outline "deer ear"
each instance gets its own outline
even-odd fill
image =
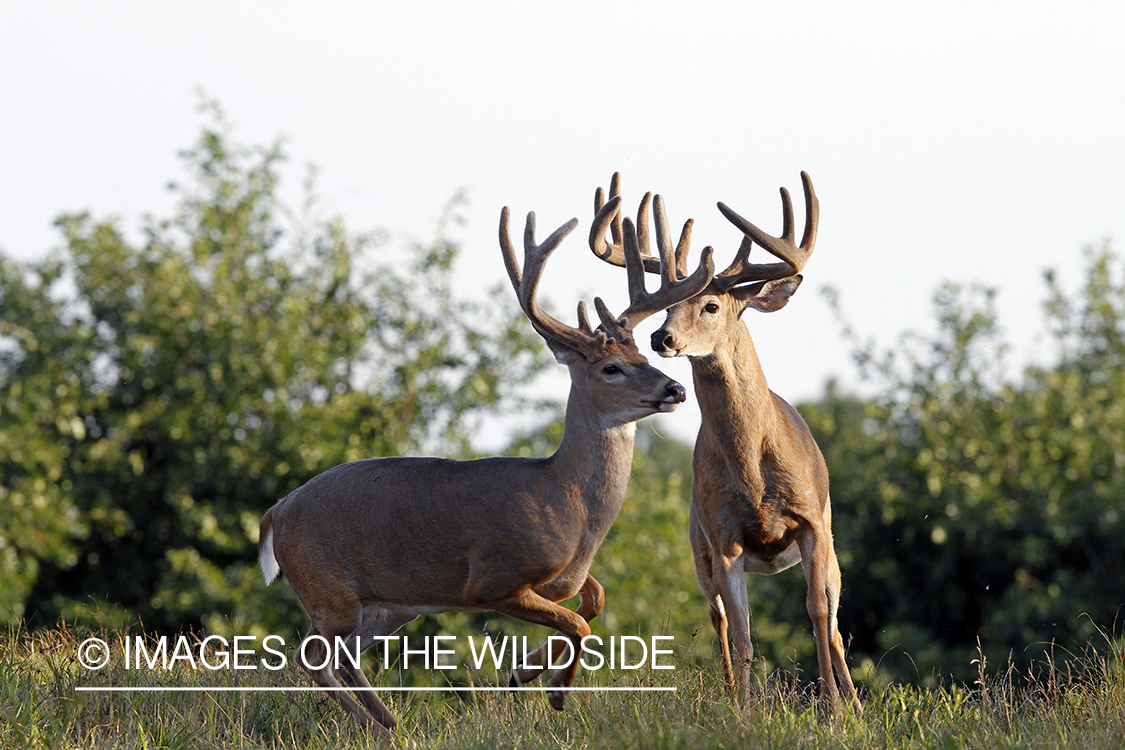
[[[559,364],[568,366],[576,362],[585,361],[586,357],[583,354],[553,338],[545,336],[544,339]]]
[[[730,292],[735,298],[743,302],[746,306],[762,312],[774,312],[784,307],[803,279],[800,274],[788,277],[737,287]]]

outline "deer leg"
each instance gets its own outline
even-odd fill
[[[605,601],[604,590],[600,583],[588,574],[579,592],[581,600],[575,614],[580,616],[588,623],[598,616],[603,609]],[[519,687],[538,678],[551,666],[546,663],[549,641],[543,644],[532,654],[527,657],[523,664],[512,673],[509,683],[510,687]],[[551,654],[563,660],[570,652],[569,648],[562,654]],[[560,631],[555,635],[563,635]]]
[[[737,556],[723,555],[714,561],[714,583],[731,631],[732,649],[729,655],[723,655],[730,659],[732,678],[736,668],[739,676],[738,687],[744,702],[749,696],[753,652],[749,624],[749,604],[742,557],[740,548]]]
[[[565,666],[556,671],[547,684],[551,687],[570,687],[575,677],[581,652],[581,640],[591,633],[588,623],[576,613],[558,605],[527,588],[512,597],[496,602],[489,602],[485,606],[489,609],[529,622],[555,628],[565,637],[570,640],[574,658]],[[551,706],[557,710],[563,710],[566,697],[566,690],[548,691],[548,699]]]
[[[710,548],[710,544],[698,521],[694,497],[689,512],[689,538],[691,543],[697,580],[709,604],[709,619],[718,638],[720,650],[720,658],[726,687],[730,690],[735,690],[735,680],[731,662],[731,655],[728,640],[728,623],[726,609],[715,582],[715,575]]]
[[[334,689],[327,694],[335,701],[364,728],[376,728],[379,732],[390,736],[395,722],[384,707],[383,711],[391,720],[390,724],[384,723],[374,714],[370,713],[350,695],[339,689],[343,687],[334,673],[335,654],[331,651],[337,635],[345,639],[355,628],[331,628],[314,621],[303,644],[298,659],[302,666],[318,686]],[[341,664],[347,661],[347,656],[342,656]]]
[[[381,637],[389,635],[417,617],[413,615],[393,615],[384,609],[376,607],[364,607],[362,625],[348,641],[353,644],[359,639],[359,650],[364,651],[375,645],[382,645]],[[397,723],[393,715],[377,695],[361,667],[353,666],[346,657],[342,657],[338,671],[343,681],[356,690],[357,695],[364,706],[379,723],[393,731]]]
[[[830,649],[832,662],[839,685],[846,699],[858,715],[862,715],[862,708],[846,662],[843,640],[839,631],[837,616],[841,583],[841,575],[837,557],[832,546],[827,547],[827,595],[829,611]]]
[[[724,683],[728,689],[734,690],[735,680],[732,667],[730,650],[728,640],[728,624],[721,597],[715,594],[709,606],[709,617],[713,628],[716,633],[720,647],[720,659],[724,674]]]
[[[819,691],[822,708],[830,713],[839,707],[839,695],[833,673],[833,660],[831,652],[831,632],[829,624],[832,610],[829,601],[829,566],[827,550],[831,548],[830,535],[826,539],[823,532],[812,526],[799,540],[803,568],[808,586],[806,606],[813,625],[819,669]],[[839,584],[837,577],[837,593]]]
[[[720,658],[724,676],[724,682],[727,688],[733,690],[735,683],[728,640],[728,623],[724,604],[714,582],[714,573],[708,544],[701,534],[691,533],[691,539],[697,580],[709,603],[709,619],[717,636],[720,649]]]

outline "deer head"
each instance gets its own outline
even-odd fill
[[[795,245],[792,205],[787,188],[780,189],[783,207],[783,230],[780,237],[770,236],[721,202],[717,208],[745,234],[731,266],[718,274],[696,295],[671,307],[664,323],[652,336],[652,348],[662,356],[706,356],[728,337],[731,329],[748,307],[765,313],[782,309],[801,282],[800,272],[814,249],[819,215],[819,205],[808,174],[801,172],[806,204],[806,223],[801,245]],[[673,279],[685,276],[693,220],[686,221],[674,253],[671,248],[666,216],[661,195],[654,199],[657,243],[661,259],[648,253],[648,208],[652,194],[646,193],[638,209],[637,222],[640,235],[641,260],[633,265],[649,272],[671,274]],[[595,204],[598,214],[591,232],[590,246],[596,255],[612,265],[626,266],[627,258],[622,246],[620,222],[604,208],[620,203],[620,176],[616,173],[611,181],[609,202],[605,201],[601,188],[596,191]],[[749,263],[749,253],[755,241],[782,262],[761,264]],[[604,237],[607,228],[612,232],[613,243],[607,243]],[[674,263],[661,263],[662,257],[674,257]],[[712,251],[709,246],[704,251],[704,257]]]
[[[713,270],[709,253],[705,253],[696,272],[683,280],[675,280],[669,257],[669,273],[663,275],[660,289],[652,294],[646,290],[638,238],[633,224],[625,218],[623,259],[628,272],[630,304],[621,316],[614,316],[599,297],[593,302],[601,324],[595,329],[591,329],[584,302],[578,304],[578,327],[571,327],[546,314],[536,302],[536,289],[547,259],[561,241],[578,224],[576,219],[562,226],[540,244],[535,244],[535,214],[528,213],[524,235],[524,268],[522,274],[508,232],[509,213],[506,207],[501,213],[500,242],[508,274],[522,309],[559,361],[570,369],[572,387],[581,391],[610,419],[625,424],[656,412],[670,411],[687,398],[682,386],[652,367],[640,352],[633,337],[633,329],[642,320],[696,294],[711,281]],[[618,200],[606,212],[612,219],[619,205]]]

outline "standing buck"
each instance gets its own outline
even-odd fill
[[[588,572],[593,558],[624,502],[632,461],[636,421],[658,412],[670,412],[686,399],[685,388],[650,365],[634,344],[632,328],[641,320],[699,292],[710,282],[714,270],[707,255],[692,277],[677,282],[671,257],[659,292],[645,292],[641,270],[630,274],[630,307],[615,320],[599,298],[594,301],[602,325],[592,331],[582,304],[578,307],[579,328],[568,327],[543,312],[536,300],[536,289],[548,256],[578,223],[574,219],[536,246],[534,213],[527,217],[523,275],[508,235],[508,208],[503,208],[499,236],[505,264],[525,315],[570,373],[571,385],[562,440],[555,454],[547,458],[496,457],[463,462],[433,458],[379,458],[346,463],[317,476],[270,508],[261,521],[260,562],[267,584],[283,571],[311,618],[310,637],[320,636],[332,645],[339,638],[364,650],[420,615],[458,610],[490,610],[553,628],[569,640],[575,657],[550,678],[549,703],[560,711],[576,673],[582,638],[591,633],[588,623],[603,609],[604,590]],[[362,705],[341,689],[321,640],[307,640],[305,669],[361,724],[393,729],[396,722],[362,673],[344,657],[337,668],[344,683],[355,690]],[[640,254],[632,227],[627,225],[630,265],[639,265]],[[517,669],[518,682],[536,677],[550,666]],[[577,613],[557,603],[581,593]]]
[[[807,607],[815,632],[822,706],[833,711],[840,702],[836,681],[855,710],[862,711],[846,663],[837,620],[841,575],[833,545],[827,465],[806,424],[794,408],[769,390],[742,313],[748,308],[770,313],[783,307],[801,282],[800,272],[814,248],[819,206],[808,175],[802,172],[806,204],[806,223],[801,246],[794,245],[792,205],[787,190],[781,189],[785,225],[780,239],[766,234],[720,202],[719,210],[746,235],[731,266],[715,276],[701,293],[671,308],[662,327],[652,335],[652,348],[663,357],[688,356],[703,421],[694,450],[689,533],[699,582],[710,604],[710,619],[719,639],[726,682],[733,688],[735,681],[727,635],[729,620],[743,695],[748,691],[753,653],[745,572],[773,574],[801,562],[808,585]],[[614,265],[625,265],[619,217],[606,206],[600,188],[595,197],[596,216],[589,240],[595,254]],[[646,231],[649,196],[644,196],[636,218],[645,270],[660,271],[660,260],[648,255]],[[662,199],[655,197],[657,243],[662,259],[671,253]],[[753,241],[780,259],[780,263],[752,264],[747,261]],[[675,254],[677,275],[685,274],[690,219]],[[618,174],[611,184],[611,201],[620,201]],[[605,240],[606,229],[612,230],[613,245]]]

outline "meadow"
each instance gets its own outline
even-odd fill
[[[307,749],[380,746],[412,748],[945,748],[1119,748],[1125,746],[1125,674],[1122,669],[1123,641],[1105,638],[1103,647],[1058,664],[1047,660],[1026,671],[977,661],[978,679],[974,685],[947,684],[926,688],[871,679],[863,687],[864,715],[845,712],[827,719],[818,716],[810,681],[780,669],[761,676],[744,711],[737,710],[721,682],[707,646],[695,644],[675,656],[676,670],[659,674],[641,671],[617,682],[621,686],[675,686],[674,693],[585,692],[572,694],[565,712],[551,710],[542,693],[384,693],[384,699],[400,719],[397,735],[390,741],[360,731],[326,695],[309,692],[195,692],[93,693],[76,691],[79,686],[299,688],[311,684],[295,666],[279,671],[128,671],[117,661],[94,673],[78,664],[79,645],[89,634],[62,628],[33,631],[11,628],[0,639],[0,748],[296,748]],[[393,674],[376,676],[375,686],[395,683]],[[110,643],[122,634],[100,634]],[[583,675],[575,685],[591,684]]]

